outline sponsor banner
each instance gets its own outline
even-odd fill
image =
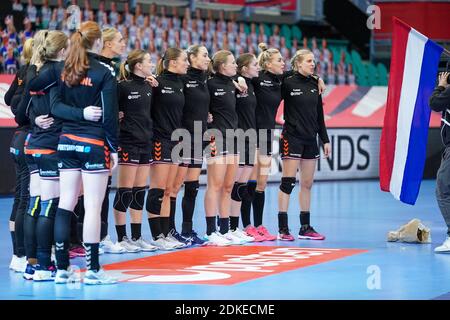
[[[315,180],[337,180],[377,178],[379,175],[379,145],[381,129],[327,129],[332,149],[332,155],[328,158],[324,157],[322,148],[320,148],[320,157],[317,162],[317,170],[315,174]],[[276,139],[273,143],[274,156],[272,160],[271,174],[268,181],[281,181],[282,171],[282,161],[279,155],[279,137],[282,130],[277,130],[275,134]]]
[[[223,285],[231,285],[292,270],[320,264],[366,252],[368,250],[352,249],[302,248],[294,247],[254,246],[234,247],[208,247],[196,248],[127,261],[105,265],[104,268],[111,274],[119,278],[119,281],[133,283],[171,283]]]

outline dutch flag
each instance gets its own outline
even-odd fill
[[[393,31],[390,72],[386,110],[380,144],[380,186],[383,191],[391,192],[395,198],[405,203],[414,205],[418,195],[426,157],[426,149],[430,115],[431,111],[428,102],[436,82],[439,61],[443,48],[433,42],[423,35],[394,16],[393,21]]]

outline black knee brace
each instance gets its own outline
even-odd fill
[[[133,197],[131,188],[119,188],[115,196],[114,201],[114,206],[113,204],[114,209],[120,212],[126,212],[128,208],[129,207]]]
[[[198,180],[196,181],[189,181],[185,182],[185,187],[184,196],[185,198],[194,199],[197,197],[199,186],[199,182]]]
[[[130,204],[130,208],[136,210],[142,210],[144,206],[145,196],[146,188],[145,186],[143,187],[133,187],[132,190],[132,200]]]
[[[49,200],[43,201],[41,201],[41,210],[39,216],[46,217],[53,220],[55,219],[55,217],[59,202],[59,198],[54,198]]]
[[[246,183],[243,183],[235,182],[231,194],[231,199],[235,201],[241,202],[243,200],[247,198],[247,194],[248,192]]]
[[[157,215],[160,215],[161,207],[163,199],[164,193],[164,189],[154,188],[153,188],[149,190],[147,197],[146,205],[146,209],[149,213]]]
[[[280,190],[284,193],[289,194],[287,195],[291,194],[292,191],[295,186],[296,180],[296,178],[294,177],[282,177],[280,186]]]

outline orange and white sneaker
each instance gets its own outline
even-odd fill
[[[277,238],[277,236],[270,234],[268,230],[262,225],[260,225],[260,226],[256,228],[259,234],[265,238],[265,241],[275,241]]]

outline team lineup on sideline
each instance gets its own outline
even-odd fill
[[[10,239],[6,242],[10,277],[0,276],[0,284],[18,288],[18,295],[38,297],[51,286],[49,297],[103,299],[103,295],[119,299],[168,298],[183,300],[301,298],[413,299],[449,297],[445,277],[450,249],[449,186],[447,169],[449,158],[449,71],[442,71],[442,61],[450,52],[430,39],[447,39],[444,30],[430,27],[430,36],[418,32],[407,14],[399,19],[401,8],[381,1],[387,27],[373,31],[363,11],[364,31],[335,21],[335,1],[314,1],[309,8],[301,1],[256,1],[189,1],[178,4],[96,1],[39,1],[8,0],[11,8],[0,15],[5,27],[0,28],[0,95],[0,128],[9,124],[12,138],[8,144],[15,175],[14,195],[1,196],[0,204],[7,208]],[[197,304],[187,301],[176,305],[171,312],[176,316],[246,315],[259,317],[280,315],[280,305],[269,303],[237,303]],[[376,2],[341,1],[342,12],[361,18],[361,9]],[[445,12],[449,2],[415,4],[420,12]],[[423,292],[411,281],[418,273],[426,279]],[[382,51],[388,39],[391,53]],[[381,191],[393,193],[394,200]],[[404,266],[414,269],[407,275]]]
[[[287,71],[280,52],[261,43],[259,57],[247,52],[236,58],[229,50],[219,50],[210,58],[206,46],[192,45],[186,50],[168,48],[158,63],[156,77],[152,72],[154,66],[150,54],[138,49],[130,51],[117,74],[110,59],[124,50],[123,37],[115,28],[101,30],[97,22],[83,22],[68,38],[62,31],[40,30],[26,45],[24,59],[29,62],[19,71],[20,89],[12,87],[11,96],[21,94],[14,103],[25,160],[30,177],[30,201],[24,221],[24,256],[16,258],[17,270],[26,264],[23,278],[36,281],[53,281],[57,284],[80,280],[70,266],[70,255],[86,255],[87,271],[84,277],[84,284],[109,284],[118,281],[104,272],[99,263],[99,250],[113,253],[177,249],[193,245],[230,246],[256,241],[294,240],[288,229],[287,208],[299,164],[306,179],[312,181],[319,152],[317,141],[318,133],[328,156],[331,149],[325,126],[320,94],[324,89],[323,81],[314,74],[315,65],[313,53],[306,49],[298,50],[291,61],[294,69]],[[265,191],[247,183],[257,171],[267,182],[267,173],[263,169],[271,159],[275,114],[281,99],[285,100],[285,125],[282,135],[284,173],[280,186],[279,235],[271,235],[262,224]],[[208,181],[204,202],[207,227],[204,237],[199,237],[192,223],[201,167],[205,156],[207,163]],[[109,191],[110,174],[118,167],[118,187],[113,206],[119,243],[112,243],[105,230],[107,222],[103,220],[105,190]],[[302,184],[304,190],[299,238],[321,240],[325,238],[310,225],[309,201],[311,185]],[[183,200],[183,227],[179,234],[175,228],[175,198],[184,183],[185,189]],[[153,239],[147,243],[141,236],[142,212],[145,206]],[[132,237],[126,236],[125,215],[130,209]],[[244,230],[238,228],[242,203],[245,213]],[[254,201],[255,221],[250,224],[249,207]],[[53,240],[55,244],[55,263],[51,258]],[[145,184],[150,175],[150,186]]]

